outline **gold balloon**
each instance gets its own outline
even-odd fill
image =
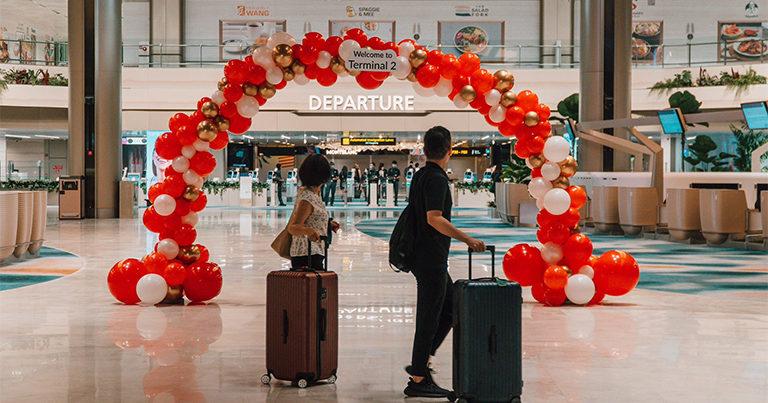
[[[360,75],[361,71],[357,70],[349,70],[348,72],[350,76],[354,77],[358,77],[356,76]]]
[[[242,87],[245,94],[249,96],[257,96],[259,87],[257,85],[250,83],[244,83]]]
[[[530,165],[534,168],[538,168],[542,166],[544,164],[545,160],[543,156],[541,155],[533,155],[528,158],[528,161]]]
[[[412,67],[416,68],[422,65],[426,61],[427,57],[427,52],[422,49],[416,49],[410,53],[409,57],[409,61]]]
[[[407,80],[411,82],[417,82],[417,79],[414,72],[413,71],[409,73],[407,77]]]
[[[183,288],[180,284],[179,286],[168,286],[167,294],[161,304],[183,304]]]
[[[552,182],[552,186],[556,188],[567,189],[570,185],[569,179],[567,177],[561,176],[553,181]]]
[[[205,117],[210,118],[214,118],[218,115],[219,109],[217,104],[212,101],[208,101],[204,103],[203,103],[201,107],[201,112]]]
[[[578,163],[572,156],[568,156],[566,159],[559,163],[561,169],[561,173],[565,178],[573,176],[576,172],[578,167]]]
[[[291,66],[291,70],[292,70],[294,74],[299,75],[304,74],[305,70],[305,66],[300,62],[298,60],[294,60],[293,64]]]
[[[475,89],[470,85],[465,85],[460,89],[459,94],[466,102],[470,103],[474,101],[477,95]]]
[[[504,107],[507,108],[513,106],[514,106],[517,101],[517,95],[513,92],[515,91],[505,91],[507,92],[503,92],[500,100],[500,104]]]
[[[291,46],[287,44],[280,44],[274,47],[273,54],[273,58],[276,64],[280,67],[286,67],[290,66],[293,62],[293,51]]]
[[[218,127],[219,132],[220,131],[228,131],[229,129],[230,124],[229,120],[221,116],[218,116],[215,121]]]
[[[336,57],[334,57],[331,62],[330,65],[331,70],[338,75],[342,74],[347,71],[343,61]]]
[[[217,85],[219,90],[221,91],[228,83],[226,77],[223,77],[218,83]]]
[[[197,125],[198,138],[204,141],[208,142],[214,140],[218,133],[218,125],[214,124],[213,120],[203,120]]]
[[[195,245],[191,245],[187,246],[183,246],[179,248],[179,252],[176,258],[180,261],[185,265],[191,264],[198,260],[201,254],[200,248]]]
[[[501,92],[507,91],[514,86],[514,78],[513,74],[506,70],[499,70],[494,73],[494,77],[496,78],[496,83],[495,88]]]
[[[290,69],[283,69],[283,77],[285,81],[290,81],[294,79],[295,77],[295,73]]]
[[[524,117],[524,124],[529,127],[536,126],[539,122],[540,119],[536,111],[527,111]]]
[[[275,95],[276,91],[275,87],[272,85],[267,83],[263,86],[259,88],[259,94],[262,98],[266,99],[270,99],[271,98]]]
[[[191,202],[192,202],[198,199],[200,192],[196,187],[192,185],[187,185],[183,193],[183,198]]]

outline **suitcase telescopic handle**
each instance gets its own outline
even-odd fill
[[[495,278],[495,249],[496,251],[495,245],[487,245],[485,250],[491,252],[491,272],[492,278]],[[468,248],[468,276],[471,281],[473,277],[472,274],[472,256],[473,252],[471,248]]]
[[[308,247],[307,252],[308,250],[307,259],[307,269],[311,269],[312,265],[311,262],[312,252],[311,247],[313,242],[308,239],[307,240]],[[321,236],[320,235],[319,240],[324,242],[325,257],[324,262],[326,270],[327,270],[327,261],[328,241],[328,237],[326,236]]]

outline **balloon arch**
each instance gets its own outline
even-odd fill
[[[539,302],[553,306],[562,305],[567,299],[576,304],[596,304],[606,295],[621,296],[634,288],[639,279],[639,269],[635,260],[626,252],[610,251],[598,257],[592,255],[593,247],[588,237],[578,232],[579,210],[587,201],[584,188],[569,185],[569,179],[576,171],[577,163],[569,154],[569,144],[563,137],[551,135],[550,107],[539,103],[537,95],[528,90],[513,92],[514,76],[507,70],[498,70],[492,73],[482,67],[478,55],[466,52],[459,57],[426,48],[409,39],[396,43],[365,35],[363,31],[355,28],[340,36],[324,37],[316,32],[307,33],[299,43],[287,33],[279,32],[270,37],[266,46],[259,47],[242,60],[230,60],[224,68],[224,75],[212,96],[200,99],[193,114],[176,113],[169,121],[170,131],[161,135],[155,144],[158,157],[171,161],[163,180],[147,189],[151,205],[143,214],[143,223],[149,231],[160,234],[154,252],[141,259],[125,259],[115,264],[108,275],[109,289],[115,298],[127,304],[183,301],[183,296],[194,302],[206,301],[218,296],[222,285],[221,269],[209,260],[209,251],[202,245],[196,244],[198,213],[205,208],[207,200],[202,188],[205,179],[214,169],[216,161],[209,149],[219,150],[227,146],[230,134],[239,135],[247,131],[260,107],[291,81],[303,85],[314,79],[322,86],[332,86],[340,76],[353,76],[359,85],[366,90],[376,90],[389,77],[411,81],[419,94],[446,96],[459,108],[473,107],[504,136],[517,138],[513,151],[532,169],[529,190],[539,206],[537,237],[543,247],[519,243],[506,253],[503,264],[506,276],[524,286],[532,286],[532,294]],[[349,71],[344,64],[358,49],[393,50],[397,56],[390,72]]]

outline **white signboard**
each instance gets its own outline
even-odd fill
[[[253,179],[248,176],[241,176],[239,179],[239,198],[242,200],[246,200],[250,201],[252,198],[252,187]]]
[[[392,49],[382,50],[359,49],[352,51],[353,55],[346,62],[346,68],[350,70],[374,72],[395,72],[397,64],[396,61],[397,55]]]

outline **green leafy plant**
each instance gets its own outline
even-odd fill
[[[484,182],[480,181],[466,182],[461,181],[459,182],[455,182],[456,189],[467,191],[474,194],[482,190],[491,191],[491,188],[496,185],[492,182]]]
[[[570,118],[574,120],[574,121],[578,121],[579,115],[579,94],[575,93],[561,100],[557,106],[557,110],[560,115],[566,118]]]
[[[0,191],[24,190],[31,191],[44,190],[48,192],[53,192],[58,190],[59,185],[58,181],[52,180],[24,180],[20,181],[10,180],[5,181],[0,181]]]
[[[732,69],[730,73],[726,72],[720,72],[720,85],[731,87],[742,90],[751,85],[762,84],[766,84],[768,80],[766,77],[759,74],[750,67],[744,74],[742,74]]]
[[[730,72],[724,71],[715,76],[709,74],[706,69],[700,68],[698,77],[694,80],[690,70],[684,70],[680,73],[676,73],[672,78],[657,82],[650,88],[653,91],[665,92],[676,88],[718,86],[724,86],[741,91],[751,85],[764,84],[768,83],[768,79],[750,67],[746,72],[740,73],[732,68]]]
[[[708,135],[698,135],[692,144],[688,146],[689,155],[684,157],[684,160],[690,164],[695,172],[722,172],[728,170],[728,159],[735,157],[735,155],[722,152],[714,154],[709,154],[717,149],[717,145]]]
[[[692,74],[690,70],[683,70],[682,72],[674,74],[673,78],[660,81],[654,84],[651,88],[653,90],[667,90],[675,88],[686,87],[694,87],[693,83]]]
[[[702,102],[698,101],[696,97],[691,93],[686,90],[682,92],[678,91],[674,93],[670,96],[668,101],[671,108],[680,108],[684,114],[695,113],[699,112]]]
[[[252,184],[252,191],[255,192],[260,193],[267,189],[269,189],[269,184],[265,182],[255,182],[255,180]]]
[[[0,80],[6,84],[25,85],[35,85],[58,86],[68,86],[68,79],[61,74],[51,75],[47,70],[37,69],[39,70],[24,69],[14,70],[11,69],[7,70],[0,70]]]
[[[751,158],[752,152],[762,145],[768,142],[768,136],[765,132],[749,129],[743,122],[740,127],[732,124],[729,127],[736,139],[736,154],[733,159],[734,165],[739,171],[746,172],[751,172]],[[761,160],[765,159],[764,156]]]
[[[525,160],[512,153],[509,162],[503,165],[501,176],[501,181],[506,182],[526,184],[530,181],[531,169],[525,164]]]
[[[205,181],[203,185],[203,189],[206,193],[216,195],[221,195],[225,190],[230,189],[239,189],[239,181]]]

